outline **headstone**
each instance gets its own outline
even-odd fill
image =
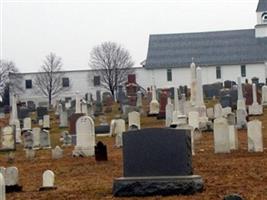
[[[63,149],[62,149],[58,146],[56,146],[55,149],[52,149],[52,159],[59,159],[63,157]]]
[[[22,128],[23,131],[30,130],[31,130],[31,118],[29,117],[25,118],[23,120],[23,130]]]
[[[235,114],[233,113],[229,113],[229,115],[228,113],[226,117],[228,124],[229,125],[234,125],[235,127],[236,123]]]
[[[33,139],[33,149],[39,149],[40,147],[40,135],[41,129],[38,127],[36,127],[32,129]]]
[[[43,120],[41,119],[38,120],[38,124],[41,128],[43,125]]]
[[[137,94],[137,89],[136,76],[135,74],[128,74],[128,80],[126,84],[126,91],[128,100],[128,104],[132,106],[136,106]]]
[[[160,109],[158,117],[158,119],[164,119],[166,114],[166,111],[165,111],[168,99],[168,90],[163,89],[161,92],[160,97]]]
[[[158,195],[191,194],[203,190],[203,181],[201,177],[193,174],[191,152],[190,131],[166,128],[151,128],[134,131],[129,131],[123,135],[123,177],[115,179],[113,183],[113,196],[141,196]]]
[[[199,119],[199,113],[195,111],[190,111],[192,112],[189,112],[188,118],[188,122],[189,126],[191,126],[194,130],[195,128],[199,129],[199,122],[200,124]]]
[[[88,116],[82,116],[77,120],[76,125],[77,142],[75,148],[73,152],[73,156],[92,156],[94,155],[95,139],[95,132],[94,121]]]
[[[50,148],[51,148],[50,135],[50,134],[49,130],[43,129],[42,129],[40,133],[40,144],[41,148],[45,149]]]
[[[237,109],[241,109],[246,110],[246,106],[244,97],[243,96],[243,90],[241,81],[241,77],[238,77],[238,96],[237,105]]]
[[[196,102],[197,85],[197,79],[196,70],[196,66],[194,62],[192,62],[190,66],[191,76],[191,92],[190,90],[191,95],[190,99],[191,105],[195,106]]]
[[[76,134],[76,123],[79,117],[80,118],[81,116],[85,116],[84,115],[83,113],[73,113],[69,118],[69,133],[73,135],[74,134]]]
[[[75,113],[82,113],[81,110],[81,98],[79,93],[77,90],[76,94],[75,109]]]
[[[63,139],[63,146],[71,146],[72,144],[72,138],[70,134],[69,135],[68,131],[64,131],[62,135]]]
[[[230,107],[226,107],[222,108],[222,116],[225,117],[229,114],[232,113],[232,108]]]
[[[141,129],[140,120],[140,113],[139,113],[135,111],[131,112],[128,114],[128,120],[129,128],[133,126],[132,125],[136,126],[138,129]]]
[[[28,130],[28,131],[23,132],[23,136],[24,146],[25,149],[32,149],[33,147],[33,142],[34,138],[33,140],[33,135],[32,131]]]
[[[196,72],[197,84],[196,89],[197,87],[196,96],[196,105],[197,107],[201,107],[205,106],[204,102],[203,93],[202,78],[202,69],[199,67],[197,67]]]
[[[236,112],[236,127],[239,129],[246,128],[247,126],[247,122],[246,118],[247,114],[245,110],[241,109],[237,109]]]
[[[253,102],[252,87],[252,85],[247,83],[246,83],[244,87],[245,93],[244,92],[245,100],[246,105],[251,105]]]
[[[252,85],[253,93],[253,102],[251,106],[249,106],[249,114],[252,115],[259,115],[263,114],[263,109],[262,105],[259,105],[257,101],[257,92],[256,85],[254,84]]]
[[[235,127],[235,125],[229,125],[228,127],[229,131],[230,147],[231,150],[237,150],[238,148],[238,138],[237,131]]]
[[[106,161],[108,160],[107,151],[107,147],[108,146],[104,145],[100,140],[95,147],[95,160],[98,161]]]
[[[222,108],[221,104],[217,103],[219,104],[215,104],[214,109],[214,116],[215,118],[219,118],[223,116],[222,109]]]
[[[249,122],[248,122],[247,126],[248,132],[247,130],[248,138],[248,151],[251,152],[263,152],[263,144],[262,127],[262,122],[258,120],[254,120]]]
[[[14,122],[15,126],[16,135],[15,133],[16,137],[15,135],[16,139],[16,143],[20,143],[19,144],[22,142],[21,138],[21,134],[20,121],[19,120],[15,120],[15,124]]]
[[[136,107],[137,107],[141,110],[143,105],[142,102],[142,95],[141,91],[139,91],[137,92],[137,96]]]
[[[115,120],[114,121],[114,128],[115,142],[115,146],[119,148],[123,146],[122,139],[122,135],[124,131],[125,133],[125,120],[121,119],[117,119]]]
[[[13,94],[12,99],[12,110],[9,123],[10,125],[14,125],[16,120],[18,120],[17,104],[17,95]]]
[[[62,128],[68,127],[68,117],[67,112],[62,110],[59,115],[59,120],[60,122],[59,127]]]
[[[18,181],[19,183],[19,173],[17,168],[15,167],[8,167],[7,169],[6,167],[5,174],[5,179],[6,191],[7,193],[14,192],[20,192],[22,190],[22,186],[19,186]]]
[[[166,127],[170,127],[171,124],[173,119],[173,115],[174,107],[172,103],[171,104],[171,100],[172,99],[168,98],[168,102],[165,109],[166,110],[165,125]]]
[[[2,128],[1,139],[1,150],[15,150],[15,137],[14,130],[12,126],[4,126],[6,127]]]
[[[267,105],[267,87],[265,84],[262,88],[262,105],[265,106]]]
[[[50,129],[50,116],[48,115],[44,115],[43,118],[43,128],[46,129]]]
[[[214,120],[214,143],[215,153],[230,153],[230,149],[229,134],[229,130],[227,122],[228,121],[224,118],[218,118]]]
[[[155,85],[152,90],[152,99],[149,105],[149,115],[157,115],[159,112],[159,104],[156,98],[156,90]]]
[[[212,119],[211,120],[215,118],[214,113],[214,108],[212,107],[208,108],[207,109],[207,115],[208,119]]]
[[[54,187],[55,177],[54,172],[50,170],[46,170],[43,174],[43,184],[41,188],[40,187],[40,191],[54,189],[56,189],[55,185]]]
[[[0,200],[6,200],[6,195],[5,186],[5,182],[4,177],[2,173],[0,173]]]

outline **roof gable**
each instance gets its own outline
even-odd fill
[[[259,0],[258,7],[257,5],[257,10],[255,11],[260,12],[267,11],[267,0]]]

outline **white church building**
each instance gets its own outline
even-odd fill
[[[243,82],[254,77],[258,77],[260,82],[265,82],[267,77],[267,0],[259,0],[256,11],[257,23],[253,29],[208,32],[173,34],[156,34],[150,35],[147,56],[141,67],[135,68],[136,80],[138,84],[144,88],[154,85],[158,88],[175,87],[182,85],[190,86],[191,75],[190,70],[190,65],[193,61],[198,66],[202,67],[202,80],[203,84],[207,84],[217,82],[222,82],[226,80],[232,80],[236,81],[238,77],[242,77]],[[75,99],[75,94],[78,90],[82,96],[88,93],[92,93],[94,97],[97,90],[105,91],[95,79],[93,70],[75,70],[73,71],[65,71],[62,83],[67,90],[56,97],[56,99],[67,98]],[[31,100],[37,103],[41,101],[47,101],[47,99],[36,92],[36,87],[34,84],[34,77],[37,73],[21,73],[23,80],[22,84],[24,89],[21,91],[10,91],[18,93],[20,101],[26,101]]]

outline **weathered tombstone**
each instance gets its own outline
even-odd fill
[[[229,132],[230,148],[232,150],[237,150],[238,148],[238,138],[237,131],[235,125],[230,125],[228,126]]]
[[[141,91],[139,91],[137,92],[137,96],[136,107],[140,108],[138,109],[141,110],[143,105],[142,102],[142,95]]]
[[[95,132],[94,121],[88,116],[82,116],[77,120],[76,125],[77,143],[73,152],[73,156],[92,156],[94,155],[95,139]]]
[[[29,110],[29,109],[25,107],[19,107],[18,110],[18,117],[19,119],[23,119],[29,117],[29,113],[30,115]]]
[[[229,113],[229,115],[228,113],[226,117],[228,124],[229,125],[234,125],[235,127],[236,123],[235,114],[233,113]]]
[[[72,144],[72,138],[70,134],[69,135],[68,131],[64,131],[62,134],[63,142],[63,146],[71,146]]]
[[[128,123],[130,128],[132,125],[134,125],[139,129],[141,128],[140,123],[140,113],[139,113],[135,111],[131,112],[128,114]]]
[[[236,127],[239,129],[246,128],[247,126],[247,122],[246,118],[247,114],[245,110],[241,109],[237,109],[236,112],[236,120],[237,118]]]
[[[222,116],[225,117],[229,114],[232,113],[232,108],[230,107],[226,107],[222,108]]]
[[[230,148],[229,135],[229,131],[227,121],[225,118],[218,118],[214,120],[214,145],[215,153],[230,153]]]
[[[200,124],[199,119],[199,113],[195,111],[191,111],[190,113],[189,111],[188,118],[188,122],[189,126],[193,127],[194,130],[195,128],[199,129],[199,122]]]
[[[223,108],[226,107],[232,107],[232,96],[231,98],[230,94],[226,94],[228,95],[222,96],[220,98],[220,103]]]
[[[190,101],[192,106],[195,106],[196,104],[196,99],[197,85],[196,70],[196,66],[194,62],[192,62],[190,66],[191,76],[191,83],[190,90],[191,88],[190,94],[191,92]]]
[[[59,119],[60,121],[59,127],[62,128],[68,127],[68,117],[67,112],[62,110],[59,115]]]
[[[157,115],[159,112],[159,104],[156,98],[156,90],[155,85],[152,89],[152,99],[149,105],[149,115]]]
[[[196,94],[196,107],[205,107],[204,100],[203,90],[202,81],[202,69],[199,67],[197,67],[196,72],[197,84],[196,89],[197,87]]]
[[[48,115],[44,115],[43,118],[43,128],[46,129],[50,129],[50,116]]]
[[[0,148],[1,146],[0,150],[7,151],[11,150],[15,150],[15,141],[16,143],[15,139],[14,126],[4,126],[6,127],[2,128],[1,137],[1,143]]]
[[[21,138],[21,134],[20,121],[19,120],[15,120],[14,125],[15,123],[15,130],[16,134],[15,135],[16,139],[16,143],[20,143],[19,144],[22,142]]]
[[[115,138],[115,146],[118,147],[118,148],[123,146],[122,137],[123,132],[125,132],[125,120],[121,119],[117,119],[116,121],[115,119],[115,126],[114,130]]]
[[[108,160],[107,151],[107,147],[108,146],[104,145],[100,140],[95,147],[95,160],[98,161],[106,161]]]
[[[173,113],[174,107],[172,103],[171,104],[171,100],[172,99],[168,98],[168,102],[165,109],[166,110],[165,125],[166,127],[170,127],[171,124],[173,119]]]
[[[243,90],[241,81],[241,77],[238,77],[238,96],[237,105],[237,109],[241,109],[246,110],[246,106],[244,97],[243,96]]]
[[[43,129],[42,129],[40,133],[40,147],[44,149],[46,149],[51,148],[50,135],[50,134],[49,130]]]
[[[249,115],[259,115],[263,114],[263,109],[262,105],[260,105],[257,101],[257,92],[256,85],[254,84],[252,85],[253,95],[253,101],[252,105],[249,106]]]
[[[27,108],[28,108],[30,112],[34,112],[36,110],[36,106],[34,102],[32,101],[27,101]]]
[[[76,92],[75,103],[75,113],[82,113],[81,110],[81,97],[78,91]]]
[[[59,159],[63,157],[63,149],[62,149],[58,146],[56,146],[55,149],[52,149],[52,159]]]
[[[167,104],[168,98],[168,90],[164,89],[161,91],[160,98],[160,108],[159,113],[157,117],[159,119],[164,119],[166,114],[166,113],[165,109]]]
[[[43,125],[43,120],[41,119],[38,120],[38,124],[41,128]]]
[[[258,120],[254,120],[247,123],[247,127],[248,131],[247,130],[248,138],[248,151],[251,152],[263,152],[263,144],[262,127],[262,122]]]
[[[166,128],[150,128],[134,131],[129,131],[123,135],[123,173],[124,177],[115,179],[113,183],[113,196],[139,196],[162,195],[192,194],[203,190],[203,181],[201,177],[193,174],[191,153],[190,130],[181,130]]]
[[[262,105],[265,106],[267,105],[267,87],[265,84],[262,88]]]
[[[54,172],[50,170],[46,170],[43,174],[43,184],[41,188],[38,190],[42,191],[47,190],[56,189],[55,185],[54,187],[55,177]]]
[[[22,186],[19,186],[18,181],[19,183],[19,173],[17,168],[15,167],[8,167],[7,169],[6,167],[5,174],[5,179],[6,191],[7,193],[14,192],[18,192],[22,191]]]
[[[24,131],[31,130],[31,118],[29,117],[25,118],[23,120],[23,129],[22,130]]]
[[[5,183],[4,177],[2,173],[0,173],[0,200],[6,200],[6,196]]]
[[[33,147],[33,135],[32,131],[28,130],[28,131],[23,132],[23,136],[24,146],[25,149],[32,149]]]
[[[41,129],[38,127],[36,127],[32,129],[33,139],[33,149],[39,149],[40,147],[40,135]]]

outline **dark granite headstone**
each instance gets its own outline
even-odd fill
[[[98,161],[107,161],[108,159],[107,153],[107,149],[106,145],[104,145],[100,140],[95,147],[95,160]]]
[[[203,189],[203,181],[201,177],[197,175],[193,175],[191,152],[191,145],[190,130],[182,129],[158,128],[151,128],[147,129],[144,129],[126,132],[123,136],[123,161],[124,177],[115,179],[113,185],[113,196],[141,196],[162,195],[193,194],[196,192],[201,192]]]
[[[235,82],[230,80],[226,80],[225,82],[224,80],[224,88],[232,89],[230,88],[234,87],[232,86],[237,84]]]
[[[95,126],[95,134],[98,134],[109,133],[110,129],[110,127],[108,124],[106,125]]]
[[[27,104],[27,108],[28,108],[30,112],[34,112],[36,110],[36,106],[34,102],[32,101],[28,101]]]
[[[226,195],[223,200],[243,200],[243,199],[240,195],[236,194],[229,194],[231,195]]]
[[[221,104],[223,108],[228,107],[232,107],[232,100],[230,95],[224,95],[226,96],[222,96],[220,99],[220,104]]]
[[[160,109],[159,113],[157,117],[159,119],[164,119],[165,117],[165,109],[167,104],[168,98],[168,89],[164,90],[166,89],[163,89],[160,96]]]
[[[254,82],[257,86],[259,83],[259,78],[258,77],[253,77],[251,80],[253,84]]]
[[[125,177],[152,176],[169,176],[192,175],[193,173],[192,166],[190,134],[189,130],[178,130],[166,128],[150,128],[134,131],[129,131],[125,134],[123,134],[123,147],[124,175]]]
[[[29,116],[30,112],[29,114],[30,110],[28,108],[24,107],[19,107],[18,110],[18,118],[22,120],[23,119],[29,117]]]

